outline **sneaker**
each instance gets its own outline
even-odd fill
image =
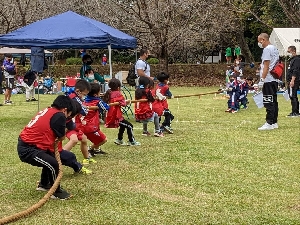
[[[6,100],[4,103],[6,105],[11,105],[13,103],[9,103],[11,102]]]
[[[262,126],[257,129],[260,130],[270,130],[274,129],[274,126],[267,123],[267,122]]]
[[[87,169],[88,168],[83,167],[76,173],[82,174],[86,174],[87,175],[92,173],[92,171]]]
[[[278,129],[279,125],[278,127],[278,123],[276,123],[272,124],[272,125],[274,129]]]
[[[98,149],[94,149],[94,154],[107,154],[107,152],[105,152],[101,149],[100,148]]]
[[[225,110],[225,112],[231,112],[233,110],[231,108],[227,108],[229,109]]]
[[[151,133],[147,131],[145,131],[141,134],[144,136],[151,136]]]
[[[231,110],[230,113],[234,113],[233,114],[238,112],[238,110]]]
[[[44,185],[43,185],[38,181],[37,180],[37,185],[36,190],[39,191],[43,191],[48,192],[49,190],[52,186],[50,184]]]
[[[70,198],[71,197],[73,196],[66,191],[60,188],[61,189],[56,190],[55,194],[54,192],[53,195],[50,197],[53,199],[66,200]]]
[[[244,106],[243,108],[244,110],[248,109],[248,106]]]
[[[31,101],[39,101],[37,99],[33,98],[32,97]]]
[[[14,103],[10,100],[6,101],[11,104],[12,104]]]
[[[164,129],[167,133],[172,134],[173,134],[173,132],[172,128],[168,126],[164,126]]]
[[[161,132],[155,132],[154,135],[156,137],[164,137],[164,136],[163,132],[159,131]]]
[[[121,146],[127,145],[126,142],[122,141],[124,140],[115,139],[114,143],[118,145],[123,145]]]
[[[299,113],[290,113],[290,114],[286,116],[288,117],[299,117],[300,115]]]
[[[128,142],[128,145],[131,146],[139,146],[142,144],[139,142],[134,141],[132,142]]]
[[[26,99],[26,102],[30,102],[30,99]]]
[[[89,159],[83,159],[83,160],[82,164],[85,165],[92,164],[93,163],[97,163],[97,161],[91,158],[87,158]]]

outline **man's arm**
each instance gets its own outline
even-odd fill
[[[293,71],[292,78],[290,82],[290,85],[289,86],[293,88],[294,86],[294,84],[295,80],[300,78],[300,58],[299,58],[295,59],[295,60],[293,64]]]
[[[264,65],[261,78],[264,79],[265,79],[269,71],[270,60],[264,60],[263,65]]]

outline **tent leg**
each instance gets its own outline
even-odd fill
[[[110,72],[110,78],[112,78],[112,67],[111,54],[111,45],[108,45],[109,56],[109,60]]]

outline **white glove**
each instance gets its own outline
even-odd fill
[[[263,88],[264,82],[262,81],[261,80],[258,84],[259,89],[260,88]]]

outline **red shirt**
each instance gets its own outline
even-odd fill
[[[152,110],[160,116],[163,114],[164,108],[161,100],[156,99],[152,104]],[[156,95],[155,90],[153,90],[151,91],[153,96],[155,96]]]
[[[166,96],[167,91],[169,90],[169,86],[167,84],[162,86],[159,85],[161,84],[157,84],[156,89],[157,90],[159,90],[162,95],[165,96]],[[161,100],[161,103],[164,109],[168,109],[168,104],[167,100],[163,100],[162,102]]]
[[[110,108],[107,113],[105,127],[110,128],[115,128],[119,127],[119,122],[123,120],[124,120],[123,115],[121,109],[122,106],[126,106],[125,98],[124,97],[121,93],[120,91],[112,91],[110,94],[110,101],[109,103],[119,102],[120,104],[116,106],[110,106]]]
[[[148,102],[139,102],[135,103],[135,116],[137,120],[145,120],[149,119],[153,116],[152,103],[147,101]],[[142,99],[147,99],[147,96],[142,96]],[[146,92],[148,91],[147,89]]]
[[[100,119],[99,118],[99,110],[89,110],[87,115],[83,118],[82,122],[81,129],[84,133],[91,133],[99,130]],[[89,106],[98,106],[98,103],[101,101],[99,100],[93,100],[89,102],[85,102],[84,105]],[[76,125],[77,127],[77,124]]]
[[[38,113],[28,124],[22,131],[20,135],[21,140],[24,142],[31,145],[34,145],[38,148],[45,151],[49,150],[53,152],[54,152],[54,144],[56,137],[57,139],[56,135],[50,126],[50,121],[53,115],[57,113],[62,113],[61,111],[54,108],[46,108]]]

